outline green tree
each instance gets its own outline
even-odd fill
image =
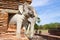
[[[40,24],[39,29],[43,29],[43,26],[41,25]]]
[[[59,27],[60,29],[60,23],[49,23],[51,24],[47,24],[43,25],[43,29],[49,29],[58,28]]]
[[[36,30],[38,30],[39,26],[35,23],[34,28]]]

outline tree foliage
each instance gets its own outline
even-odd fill
[[[38,30],[39,26],[35,23],[34,28],[36,30]]]
[[[56,28],[60,28],[60,23],[52,23],[48,24],[42,25],[43,28],[41,29],[51,29]]]

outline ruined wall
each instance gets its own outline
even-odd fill
[[[11,26],[9,23],[9,22],[11,18],[10,19],[11,16],[12,15],[14,15],[12,14],[15,14],[10,11],[11,12],[11,15],[8,14],[10,14],[10,13],[2,12],[2,11],[6,11],[4,10],[1,11],[1,10],[0,11],[0,33],[2,33],[8,31],[16,31],[13,29],[17,29],[15,27],[17,26],[12,24]],[[18,2],[16,0],[10,1],[12,0],[0,0],[0,9],[4,9],[9,9],[18,10]]]
[[[8,13],[5,12],[5,13],[0,12],[0,33],[6,32],[8,25],[7,26],[8,22]]]
[[[12,9],[17,10],[18,8],[18,4],[21,2],[23,2],[23,0],[0,0],[0,8],[7,9]],[[27,0],[27,2],[31,2],[31,0]]]
[[[16,30],[16,25],[14,24],[11,25],[9,24],[10,19],[12,19],[9,16],[13,15],[13,13],[17,13],[16,10],[18,10],[19,1],[21,1],[22,2],[22,0],[0,0],[0,33],[2,33],[2,32],[6,32],[6,31],[15,31]],[[9,11],[11,13],[11,15],[9,15],[9,13],[1,13],[1,9],[4,9],[4,10],[2,10],[2,11],[7,11],[8,12]],[[27,2],[31,1],[31,0],[27,0]],[[8,10],[6,10],[7,8]],[[12,9],[12,10],[9,9]],[[11,12],[11,11],[13,11]],[[14,12],[12,13],[12,12]],[[14,11],[15,10],[15,11]]]
[[[14,1],[15,2],[11,1],[6,1],[0,0],[0,10],[1,8],[6,9],[12,9],[17,10],[18,8],[18,2]]]

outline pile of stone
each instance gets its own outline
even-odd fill
[[[7,26],[8,22],[8,13],[4,12],[5,13],[1,12],[0,13],[0,33],[5,32],[6,32],[8,25]]]

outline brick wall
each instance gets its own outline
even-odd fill
[[[20,4],[19,0],[4,0],[0,0],[0,8],[7,9],[12,9],[17,10],[18,8],[19,2]],[[26,1],[31,2],[33,0],[28,0]],[[20,0],[21,1],[23,0]]]
[[[0,0],[0,8],[7,9],[12,9],[17,10],[18,8],[18,2],[14,1],[15,2],[11,1],[6,1]]]
[[[0,11],[0,33],[3,32],[5,32],[7,30],[8,24],[7,26],[8,22],[8,13],[1,13]]]

